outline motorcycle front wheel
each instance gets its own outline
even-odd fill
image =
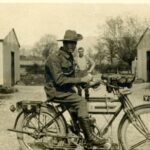
[[[118,139],[120,142],[122,149],[123,150],[149,150],[150,148],[150,105],[148,104],[146,105],[142,105],[134,109],[135,110],[134,112],[136,116],[131,119],[130,119],[126,116],[123,118],[120,124],[119,129],[118,135]],[[139,121],[140,118],[140,123]]]
[[[35,150],[56,149],[53,147],[63,145],[65,141],[63,138],[59,138],[56,136],[65,136],[66,134],[66,127],[64,122],[62,118],[60,117],[54,120],[52,124],[42,130],[41,130],[43,126],[44,126],[53,119],[54,119],[54,116],[56,116],[56,112],[52,109],[48,109],[47,107],[41,107],[40,113],[35,113],[25,114],[23,113],[20,117],[17,124],[17,128],[15,128],[19,131],[22,131],[22,133],[20,132],[17,133],[17,138],[19,142],[20,148],[20,150]]]

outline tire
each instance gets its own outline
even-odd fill
[[[135,108],[134,107],[135,113],[135,114],[139,116],[142,120],[146,126],[149,132],[149,140],[146,140],[148,141],[144,143],[139,145],[140,146],[132,147],[133,146],[141,141],[145,140],[146,139],[135,127],[128,118],[126,114],[121,121],[121,122],[118,129],[118,141],[120,142],[122,149],[123,150],[149,150],[150,148],[150,105],[148,104],[146,105],[142,105]]]
[[[27,115],[22,114],[19,119],[17,124],[17,128],[16,129],[20,131],[26,131],[34,133],[38,133],[39,132],[35,131],[39,129],[39,125],[41,127],[47,123],[49,121],[53,119],[56,114],[56,110],[45,107],[41,107],[40,114],[35,113],[31,113]],[[36,139],[26,134],[21,133],[17,133],[17,137],[19,142],[20,148],[20,150],[40,150],[53,149],[55,148],[50,148],[55,144],[62,144],[64,143],[64,139],[61,138],[60,140],[60,137],[58,142],[58,138],[56,138],[46,135],[45,134],[42,138]],[[50,133],[54,135],[60,135],[65,136],[66,134],[66,126],[64,121],[60,116],[52,125],[47,128],[46,128],[44,133]],[[37,117],[40,117],[40,123],[37,118]]]

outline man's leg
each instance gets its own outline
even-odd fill
[[[70,115],[72,119],[71,120],[71,124],[70,128],[72,132],[78,135],[79,135],[80,131],[80,128],[78,122],[78,116],[77,111],[73,108],[69,108],[71,109],[68,109]]]
[[[80,85],[75,86],[77,87],[78,95],[81,96],[82,96],[82,89]]]
[[[54,101],[56,101],[62,104],[66,107],[67,107],[70,113],[72,112],[72,114],[75,114],[76,112],[77,116],[76,114],[75,118],[80,117],[86,117],[90,116],[88,114],[87,105],[87,101],[85,100],[86,99],[80,96],[76,93],[71,91],[72,92],[56,92],[55,95]]]
[[[89,94],[89,88],[85,88],[84,90],[85,94],[85,99],[87,99],[88,100],[90,95]]]
[[[92,133],[92,130],[90,125],[88,112],[87,108],[87,104],[86,100],[82,97],[78,95],[75,93],[69,93],[68,91],[68,95],[59,100],[59,102],[63,104],[68,108],[72,107],[73,108],[77,111],[78,118],[80,126],[81,127],[85,137],[87,141],[90,145],[100,145],[98,146],[105,144],[106,142],[106,140],[102,138],[98,138],[97,136]],[[60,99],[60,96],[59,97]]]

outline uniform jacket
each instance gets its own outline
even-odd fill
[[[60,51],[56,54],[54,54],[50,55],[46,61],[45,66],[45,88],[44,86],[47,95],[49,99],[52,99],[57,95],[58,98],[60,94],[61,98],[63,94],[63,96],[64,96],[69,94],[72,89],[73,86],[79,83],[81,83],[81,78],[75,78],[75,64],[73,56],[62,50],[58,50]]]

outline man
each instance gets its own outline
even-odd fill
[[[91,77],[87,76],[85,76],[81,78],[76,78],[74,77],[75,71],[75,64],[74,59],[72,54],[74,51],[76,47],[77,41],[82,39],[82,35],[78,34],[74,31],[70,30],[67,30],[64,35],[64,39],[60,40],[58,40],[63,42],[63,47],[61,47],[61,50],[59,50],[58,54],[53,54],[49,56],[46,62],[45,67],[45,76],[46,82],[45,87],[45,91],[50,101],[51,100],[56,101],[61,103],[67,107],[75,109],[77,113],[77,115],[79,122],[84,134],[87,141],[89,143],[92,145],[101,145],[105,144],[106,140],[102,138],[101,139],[92,134],[91,127],[90,129],[88,114],[87,107],[87,103],[85,99],[75,93],[72,88],[76,85],[79,84],[84,83],[88,83],[91,81]]]
[[[95,67],[95,63],[92,59],[85,55],[84,54],[84,49],[85,48],[82,47],[78,48],[78,56],[76,58],[77,71],[76,73],[78,77],[82,77],[88,74],[91,74],[93,70]],[[89,92],[88,88],[86,88],[84,89],[85,93],[85,98],[88,99],[89,97]],[[82,96],[82,88],[81,86],[77,86],[78,92],[79,95]]]

